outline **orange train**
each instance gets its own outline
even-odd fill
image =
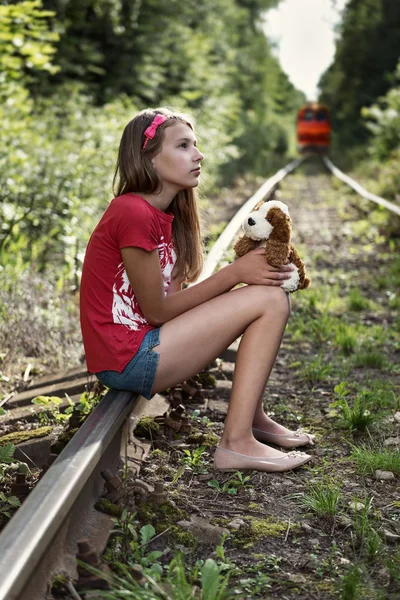
[[[329,112],[326,106],[318,103],[309,103],[301,108],[298,113],[297,120],[297,146],[299,151],[327,151],[330,142],[331,132],[331,124]]]

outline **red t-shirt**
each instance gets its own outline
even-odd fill
[[[157,248],[164,282],[164,290],[166,294],[171,281],[171,275],[176,258],[172,240],[172,227],[173,215],[158,210],[137,194],[129,193],[112,200],[94,231],[89,241],[83,265],[80,293],[81,326],[88,370],[94,373],[105,370],[113,370],[121,372],[136,353],[146,333],[153,328],[143,316],[128,279],[121,255],[121,248],[132,246],[151,251]]]

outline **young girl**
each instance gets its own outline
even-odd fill
[[[263,410],[263,393],[277,354],[290,312],[288,298],[280,286],[289,275],[290,267],[274,268],[267,263],[262,248],[253,251],[194,286],[181,290],[182,282],[194,282],[202,270],[202,254],[199,221],[194,188],[198,185],[203,155],[198,148],[192,121],[188,116],[162,108],[142,111],[127,124],[121,140],[114,182],[116,194],[90,238],[83,267],[81,287],[81,323],[88,370],[96,374],[100,381],[111,388],[135,391],[150,399],[154,394],[184,381],[201,371],[242,334],[238,351],[230,401],[223,434],[214,456],[215,468],[223,470],[254,469],[260,471],[284,471],[303,465],[312,457],[297,450],[285,453],[264,444],[268,442],[290,449],[312,442],[312,435],[287,430],[268,417]],[[233,290],[240,283],[248,285]]]

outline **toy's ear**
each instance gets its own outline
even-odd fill
[[[248,252],[257,248],[260,242],[253,240],[247,236],[243,236],[237,240],[234,246],[234,250],[238,258],[239,257],[243,256],[248,253]]]
[[[273,242],[272,240],[267,243],[266,250],[266,257],[269,264],[277,267],[287,263],[290,251],[289,245],[275,240]]]
[[[253,211],[250,212],[256,211],[260,209],[259,208],[265,203],[262,199],[254,208]]]

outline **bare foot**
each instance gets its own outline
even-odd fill
[[[263,412],[257,419],[253,421],[253,427],[262,431],[274,434],[285,435],[293,432],[292,431],[281,425],[277,423],[269,417]]]

